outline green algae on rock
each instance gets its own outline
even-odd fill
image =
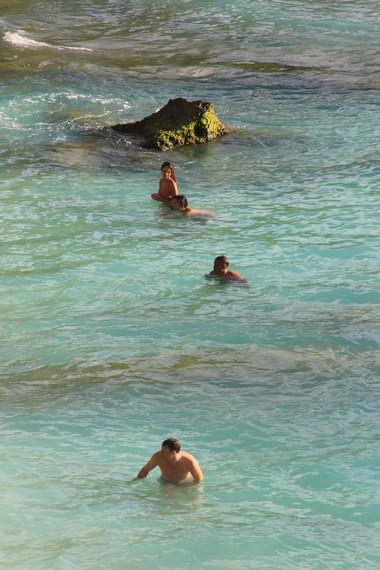
[[[189,101],[183,98],[169,99],[167,104],[155,113],[137,122],[118,124],[112,127],[115,131],[135,135],[143,139],[142,146],[162,150],[170,150],[180,146],[205,142],[230,132],[219,120],[216,115],[212,103],[203,100]]]

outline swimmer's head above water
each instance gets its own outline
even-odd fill
[[[221,255],[214,258],[213,270],[206,276],[208,277],[231,281],[238,281],[246,283],[247,282],[241,275],[234,271],[228,269],[230,263],[228,259],[225,255]]]

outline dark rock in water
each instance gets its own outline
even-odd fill
[[[134,135],[142,138],[144,147],[162,150],[170,150],[179,146],[205,142],[230,132],[218,119],[211,103],[203,100],[189,101],[183,98],[170,99],[166,105],[151,115],[139,121],[131,123],[117,124],[111,128],[117,131]]]

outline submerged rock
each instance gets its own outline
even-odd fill
[[[118,124],[112,127],[115,131],[132,134],[142,138],[144,147],[162,150],[170,150],[179,146],[205,142],[230,132],[218,119],[211,103],[203,100],[189,101],[183,98],[169,99],[167,104],[155,113],[139,121],[131,123]]]

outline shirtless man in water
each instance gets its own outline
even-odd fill
[[[157,467],[161,469],[161,480],[171,482],[180,482],[187,481],[197,483],[203,480],[203,475],[198,462],[191,454],[181,451],[180,440],[173,438],[169,438],[162,443],[161,450],[153,454],[150,459],[137,475],[135,479],[142,479],[146,477],[150,471]]]
[[[224,281],[234,281],[247,282],[240,274],[234,271],[228,269],[229,261],[226,256],[222,255],[215,258],[214,263],[213,270],[205,277],[211,278],[215,278]]]
[[[182,213],[182,216],[197,215],[207,216],[214,217],[215,215],[211,212],[204,210],[192,208],[188,205],[187,199],[185,195],[176,195],[170,202],[166,204],[169,205],[172,210],[177,211]]]

